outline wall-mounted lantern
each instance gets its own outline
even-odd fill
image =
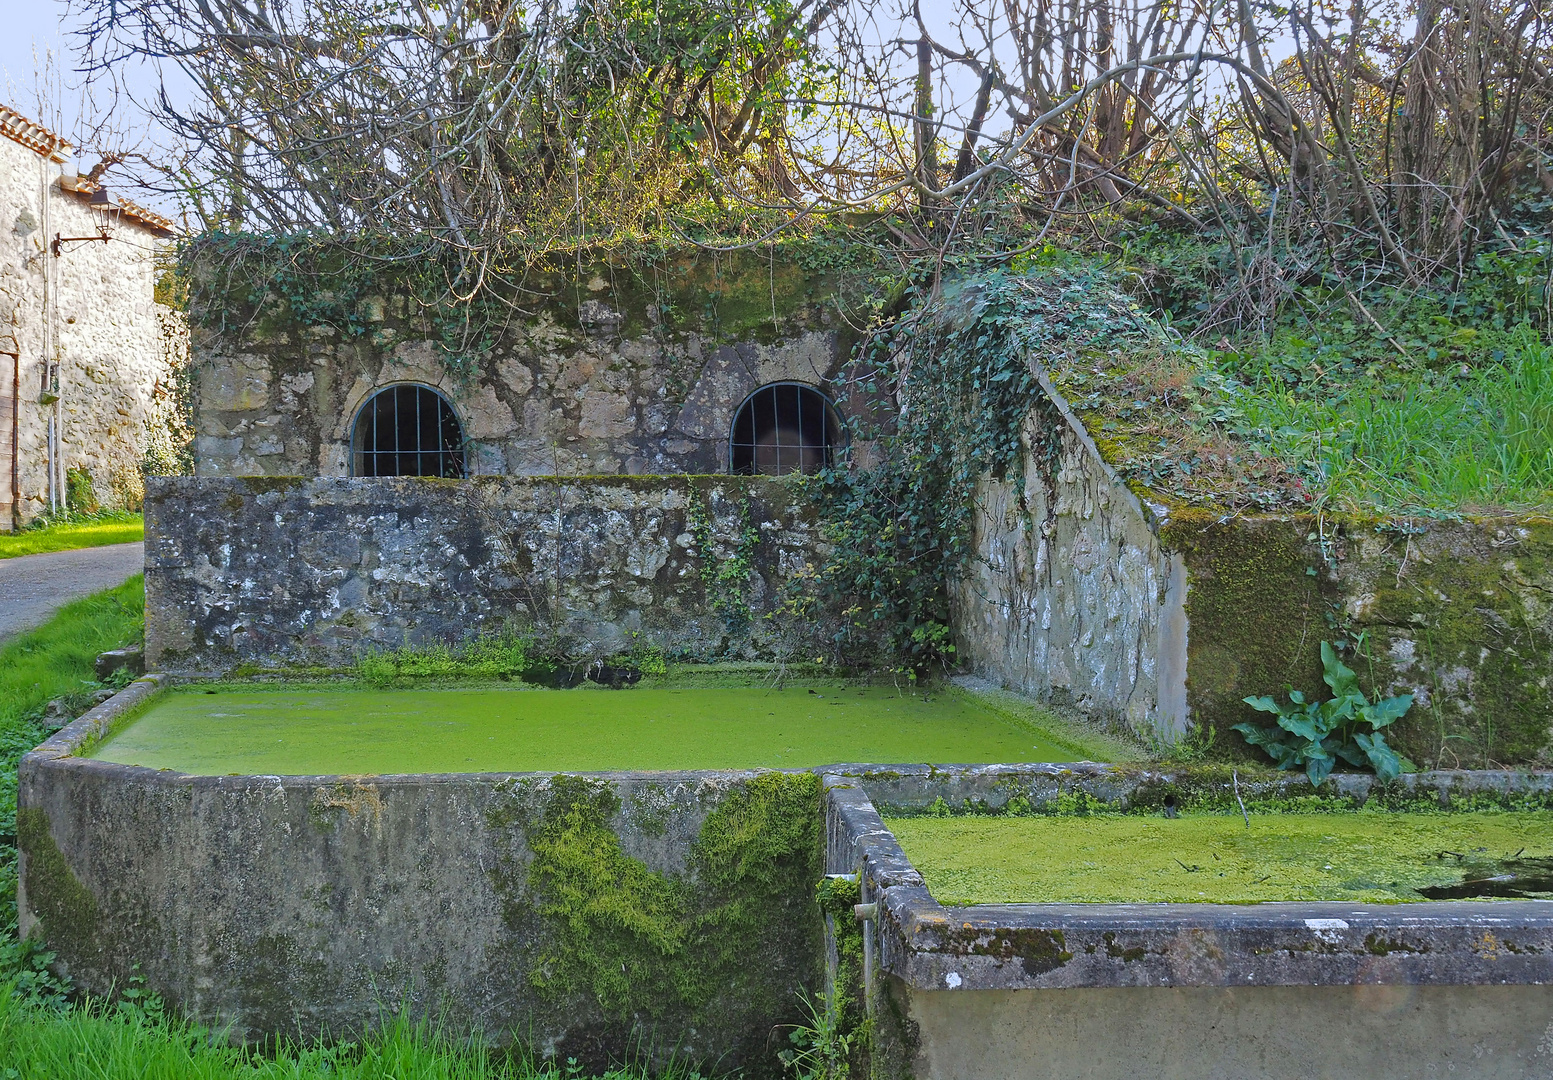
[[[118,224],[122,209],[122,205],[113,201],[105,187],[99,186],[92,192],[88,201],[88,207],[97,226],[97,235],[67,238],[57,234],[51,243],[51,249],[54,256],[58,257],[63,254],[63,246],[67,244],[98,241],[106,242],[110,240]]]

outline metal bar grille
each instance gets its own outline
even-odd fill
[[[429,476],[460,479],[467,474],[462,428],[449,403],[433,389],[416,385],[401,385],[380,390],[359,410],[352,439],[354,475],[361,476]]]
[[[824,396],[812,388],[798,383],[774,383],[759,389],[743,403],[735,416],[730,435],[730,471],[736,474],[755,475],[779,475],[797,471],[812,473],[831,465],[840,435],[840,425],[834,408]]]

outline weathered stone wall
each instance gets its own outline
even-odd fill
[[[1228,518],[1207,511],[1177,511],[1162,531],[1166,545],[1182,554],[1188,570],[1188,695],[1192,717],[1230,748],[1243,745],[1229,726],[1242,721],[1271,722],[1240,701],[1246,695],[1272,695],[1283,701],[1289,685],[1309,694],[1324,694],[1318,643],[1367,633],[1364,655],[1346,657],[1366,691],[1383,695],[1413,693],[1416,701],[1409,714],[1388,729],[1389,740],[1420,766],[1487,768],[1553,761],[1553,526],[1544,521],[1482,520],[1394,522],[1312,516]]]
[[[501,324],[476,327],[485,347],[457,354],[429,328],[427,314],[408,288],[385,281],[382,295],[368,295],[335,322],[295,311],[284,298],[264,293],[257,302],[230,282],[252,268],[205,265],[194,303],[196,470],[199,475],[349,475],[352,423],[370,394],[390,384],[410,382],[434,386],[450,400],[464,427],[471,475],[552,475],[726,473],[730,427],[739,403],[762,384],[787,380],[813,384],[852,411],[878,404],[838,380],[852,339],[833,278],[803,269],[787,254],[685,255],[635,267],[597,263],[537,272]]]
[[[1371,696],[1412,693],[1416,704],[1390,731],[1390,741],[1420,767],[1488,767],[1553,761],[1553,557],[1553,525],[1541,520],[1382,521],[1338,516],[1243,516],[1143,502],[1116,476],[1056,390],[1043,381],[1045,395],[1026,418],[1024,481],[985,479],[977,486],[971,564],[954,591],[955,629],[962,659],[980,675],[1166,743],[1192,730],[1218,754],[1253,754],[1231,727],[1243,721],[1272,722],[1242,702],[1247,695],[1284,697],[1288,687],[1324,696],[1319,644],[1366,635],[1363,652],[1346,656]]]
[[[578,655],[605,657],[640,640],[676,655],[706,659],[809,655],[822,626],[764,617],[778,608],[784,583],[815,559],[819,540],[811,509],[782,481],[760,477],[586,477],[582,478],[483,478],[469,482],[422,479],[185,478],[152,480],[147,499],[147,660],[154,670],[211,671],[249,665],[344,664],[371,650],[463,640],[514,622],[561,636]]]
[[[1186,730],[1184,572],[1182,562],[1161,546],[1153,516],[1113,473],[1053,389],[1035,405],[1026,419],[1021,439],[1025,449],[1022,481],[984,479],[976,486],[970,567],[954,588],[954,627],[960,658],[976,672],[1053,704],[1071,706],[1097,719],[1171,742]]]
[[[136,503],[140,492],[140,459],[159,395],[167,393],[180,329],[180,316],[154,301],[156,232],[128,218],[120,221],[111,241],[65,244],[57,257],[48,250],[53,237],[95,236],[98,224],[83,196],[60,188],[61,165],[11,139],[0,137],[0,530],[24,523],[48,508],[49,477],[47,435],[51,417],[61,426],[63,467],[84,467],[91,474],[98,497],[109,506]],[[17,485],[12,506],[12,389],[15,393]],[[58,387],[51,385],[49,363],[58,362]]]
[[[398,1007],[501,1044],[516,1041],[562,1061],[575,1057],[589,1075],[627,1057],[712,1063],[758,1076],[778,1074],[770,1033],[801,1018],[799,990],[816,990],[821,968],[820,925],[813,889],[822,869],[818,779],[809,774],[738,772],[598,776],[200,777],[74,758],[70,753],[106,729],[120,701],[90,713],[22,759],[18,813],[21,931],[42,936],[81,991],[104,996],[137,974],[172,1007],[240,1037],[349,1035]]]

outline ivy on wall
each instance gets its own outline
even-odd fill
[[[868,662],[883,654],[891,665],[913,677],[948,665],[954,650],[949,630],[949,585],[966,563],[975,483],[984,475],[1019,481],[1023,474],[1022,424],[1041,397],[1031,358],[1045,362],[1134,333],[1131,305],[1103,269],[1083,266],[1022,265],[970,276],[932,296],[918,294],[909,312],[863,344],[852,362],[851,383],[868,393],[892,394],[899,408],[892,425],[858,426],[852,437],[872,443],[877,463],[859,468],[840,464],[805,482],[820,510],[831,555],[799,584],[808,600],[834,606],[846,616],[837,649],[854,662]]]

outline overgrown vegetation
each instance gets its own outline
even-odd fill
[[[618,688],[623,682],[632,683],[644,676],[662,676],[669,670],[663,649],[635,633],[627,649],[616,651],[605,650],[595,643],[536,631],[530,627],[513,625],[485,634],[480,634],[453,645],[435,643],[366,651],[356,662],[355,673],[371,686],[386,687],[438,680],[477,679],[522,680],[548,686],[571,687],[588,679]]]
[[[925,297],[909,316],[881,331],[855,358],[852,381],[863,393],[892,395],[901,411],[884,426],[860,429],[855,437],[873,442],[878,463],[861,469],[844,463],[807,482],[819,506],[832,552],[828,560],[797,585],[805,595],[835,607],[845,619],[838,645],[843,656],[866,657],[878,649],[912,677],[948,667],[955,650],[949,635],[948,586],[965,562],[975,482],[985,475],[1017,481],[1023,476],[1023,428],[1038,391],[1031,358],[1059,356],[1130,337],[1136,323],[1131,304],[1102,269],[1080,263],[1029,269],[1028,260],[1018,270],[996,270],[949,288],[942,297]],[[1055,454],[1055,431],[1038,432],[1036,454]]]
[[[1357,675],[1338,658],[1331,642],[1323,641],[1320,646],[1325,681],[1333,696],[1324,701],[1307,700],[1301,691],[1289,689],[1289,704],[1280,705],[1268,696],[1249,696],[1244,703],[1278,718],[1276,729],[1244,722],[1233,726],[1251,745],[1261,747],[1283,770],[1303,768],[1313,785],[1319,787],[1340,760],[1356,768],[1370,768],[1383,782],[1397,778],[1405,763],[1386,741],[1383,729],[1404,715],[1412,705],[1413,694],[1402,694],[1371,703],[1358,685]]]
[[[63,699],[64,711],[71,717],[85,711],[103,685],[93,678],[93,663],[98,653],[132,644],[142,636],[144,600],[143,580],[137,575],[125,584],[66,605],[44,626],[23,634],[0,647],[0,989],[7,987],[6,998],[54,1007],[63,1003],[68,989],[48,968],[54,957],[35,940],[17,940],[17,824],[16,819],[17,765],[22,755],[45,737],[45,706],[53,699]],[[109,685],[123,685],[127,671]]]
[[[530,983],[542,994],[558,1000],[583,993],[612,1017],[706,1016],[711,1011],[767,1017],[792,1011],[796,1003],[777,987],[786,979],[800,986],[815,976],[818,927],[811,889],[821,869],[819,781],[813,774],[762,773],[723,794],[700,828],[683,874],[664,873],[625,853],[616,830],[623,803],[612,786],[587,777],[556,775],[533,806],[528,788],[514,787],[510,804],[490,812],[492,828],[520,827],[534,856],[526,867],[500,867],[496,876],[513,930],[520,930],[536,912],[548,931],[527,960]],[[656,819],[650,803],[628,808],[650,834]],[[750,955],[764,957],[761,971],[750,968]]]
[[[579,1080],[583,1072],[572,1063],[542,1060],[519,1051],[507,1052],[486,1047],[481,1041],[456,1039],[433,1025],[388,1014],[377,1029],[360,1038],[324,1042],[308,1048],[287,1045],[265,1051],[231,1044],[222,1034],[170,1015],[154,994],[128,992],[115,1004],[89,1002],[66,1009],[39,1008],[13,987],[0,982],[0,1075],[16,1080],[141,1080],[152,1077],[185,1080],[468,1080]],[[698,1080],[699,1074],[690,1068],[672,1066],[655,1075],[656,1080]],[[602,1074],[597,1080],[644,1080],[645,1070],[621,1067]]]

